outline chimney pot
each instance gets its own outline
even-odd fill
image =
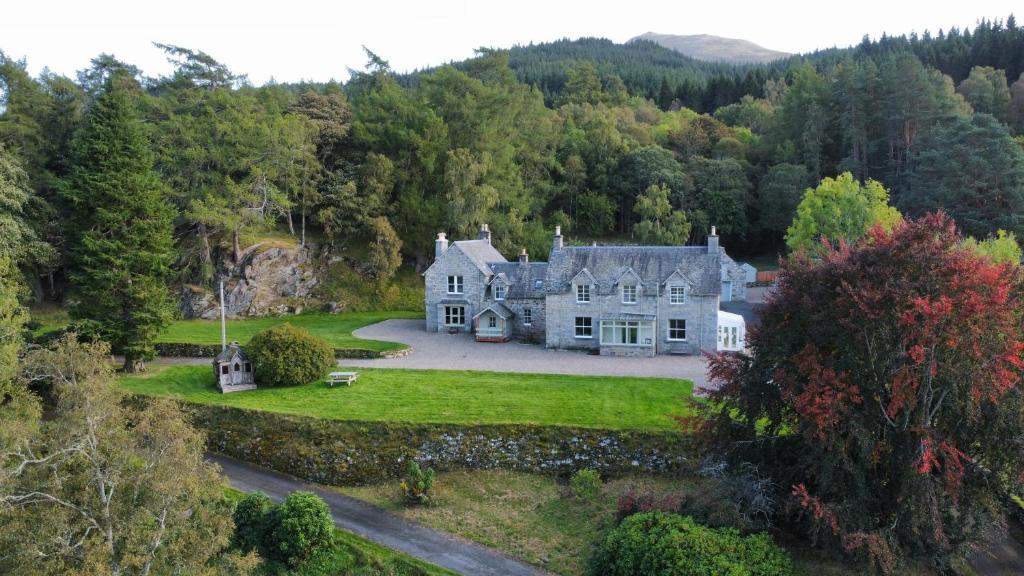
[[[716,232],[716,228],[712,225],[711,231],[707,238],[708,254],[717,254],[719,250],[719,238]]]
[[[563,238],[561,234],[561,226],[556,224],[555,232],[552,245],[552,252],[560,252],[563,246]]]
[[[524,247],[518,257],[519,262],[522,264],[527,264],[528,262],[528,256],[527,252],[525,248]]]
[[[489,244],[491,241],[491,235],[488,224],[481,224],[479,233],[478,234],[478,239],[487,241]]]
[[[439,232],[435,241],[435,259],[440,258],[447,249],[448,247],[448,241],[445,232]]]

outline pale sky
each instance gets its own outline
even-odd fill
[[[152,41],[202,50],[259,85],[271,78],[281,81],[348,79],[347,68],[361,69],[366,61],[360,46],[367,45],[400,72],[463,59],[480,46],[501,48],[568,37],[597,36],[621,42],[647,31],[674,34],[707,34],[746,39],[772,49],[795,53],[858,43],[865,33],[873,37],[917,31],[972,27],[979,19],[1006,19],[1016,2],[1002,0],[903,2],[895,0],[821,1],[678,0],[663,2],[640,0],[602,1],[519,0],[500,2],[445,0],[365,0],[360,2],[295,0],[164,0],[4,0],[0,10],[0,47],[9,57],[26,58],[34,75],[44,67],[69,76],[88,65],[90,59],[104,51],[141,68],[148,77],[167,73],[170,67]]]

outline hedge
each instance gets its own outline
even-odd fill
[[[582,468],[591,468],[610,478],[640,472],[675,476],[692,470],[695,447],[691,436],[677,432],[616,431],[552,426],[427,424],[329,420],[220,406],[182,402],[194,425],[206,432],[209,450],[318,483],[333,485],[367,484],[401,477],[410,458],[441,471],[457,469],[504,469],[567,476]],[[135,397],[138,402],[147,402],[145,397]]]
[[[212,345],[188,343],[164,342],[155,344],[155,348],[159,356],[168,357],[208,357],[212,360],[221,350],[220,345]],[[334,348],[335,358],[344,359],[375,359],[404,357],[412,352],[412,348],[387,351],[378,351],[355,348]]]

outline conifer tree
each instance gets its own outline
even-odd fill
[[[166,192],[153,167],[153,162],[145,132],[136,108],[131,80],[120,76],[112,78],[95,103],[74,143],[72,171],[63,193],[75,214],[71,277],[78,301],[72,311],[74,317],[95,322],[104,338],[109,340],[114,350],[124,355],[126,372],[144,370],[143,361],[154,356],[153,341],[170,320],[172,305],[166,282],[172,258],[172,210],[166,202]]]

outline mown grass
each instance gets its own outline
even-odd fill
[[[289,316],[227,320],[227,332],[229,340],[247,343],[253,335],[275,325],[287,322],[304,328],[314,335],[322,338],[335,348],[348,348],[384,351],[403,349],[406,345],[398,343],[361,339],[352,335],[353,330],[391,318],[423,318],[423,313],[410,311],[390,311],[386,312],[358,312],[335,314],[312,313]],[[172,343],[215,344],[221,343],[220,322],[216,320],[183,320],[173,322],[158,338],[157,342]]]
[[[689,414],[689,409],[683,401],[693,393],[691,381],[672,379],[524,374],[466,371],[359,368],[359,379],[353,386],[332,388],[321,382],[287,388],[267,388],[223,395],[214,387],[211,368],[207,366],[152,366],[149,373],[125,376],[121,381],[123,387],[133,393],[176,398],[193,402],[308,416],[326,419],[459,424],[529,424],[614,429],[671,430],[678,428],[672,416]]]

